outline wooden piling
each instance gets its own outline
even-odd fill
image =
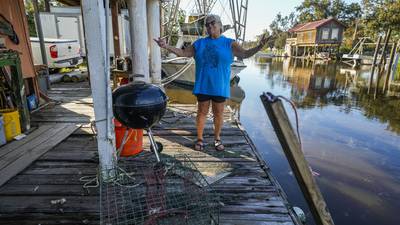
[[[90,77],[93,100],[94,111],[97,131],[97,143],[100,165],[102,173],[102,177],[107,179],[111,174],[107,172],[115,167],[116,157],[114,153],[115,151],[115,138],[113,126],[111,120],[113,116],[112,112],[111,95],[108,95],[110,87],[109,76],[109,69],[107,69],[107,57],[110,57],[106,53],[106,31],[105,26],[106,22],[105,15],[105,8],[108,7],[102,0],[95,0],[91,1],[82,1],[82,12],[85,30],[85,35],[89,73]]]
[[[391,29],[388,29],[388,30],[385,36],[384,44],[380,60],[378,66],[378,71],[377,75],[376,86],[374,94],[374,98],[376,98],[378,93],[380,80],[382,76],[381,74],[383,73],[385,67],[386,57],[386,51],[391,34]]]
[[[119,2],[115,0],[112,0],[110,6],[111,4],[111,10],[112,24],[113,36],[114,54],[114,59],[115,59],[120,56],[121,56],[120,44],[119,33],[118,14],[119,8]]]
[[[304,157],[299,139],[295,134],[292,127],[282,103],[280,99],[270,94],[265,94],[260,96],[262,102],[268,115],[285,154],[306,200],[315,220],[316,224],[321,225],[332,225],[334,224],[326,204],[323,197],[311,172],[308,164]]]
[[[383,93],[384,93],[391,88],[387,85],[389,85],[389,81],[392,70],[392,65],[394,60],[394,56],[396,52],[397,44],[398,43],[393,43],[392,49],[391,50],[390,57],[388,65],[388,70],[387,68],[385,80],[383,88]]]
[[[393,73],[390,74],[390,77],[388,83],[388,90],[390,90],[391,83],[393,79],[393,76],[396,74],[397,68],[399,61],[400,43],[400,39],[397,43],[397,50],[394,51],[396,52],[394,57],[395,57],[393,64]]]
[[[372,66],[371,71],[369,82],[368,89],[368,94],[369,94],[372,87],[373,79],[376,65],[377,57],[379,52],[381,40],[382,40],[382,36],[379,36],[377,44],[375,50],[373,58]]]
[[[46,50],[43,32],[41,20],[39,13],[39,9],[38,0],[32,0],[33,8],[34,6],[34,11],[35,23],[40,47],[42,63],[43,64],[47,66],[48,65],[47,55]],[[49,89],[51,85],[48,76],[46,76],[46,84]],[[46,67],[45,74],[48,75],[49,75],[49,71],[48,67]]]
[[[314,55],[313,59],[316,60],[317,56],[317,47],[318,49],[317,45],[317,43],[314,47],[314,54],[312,55]]]
[[[148,32],[147,17],[146,0],[129,0],[125,2],[127,2],[129,14],[130,33],[131,41],[131,48],[132,70],[132,74],[130,74],[130,80],[139,81],[150,83],[149,71],[148,48]]]
[[[156,84],[161,84],[161,69],[162,71],[161,64],[162,66],[161,57],[161,52],[160,48],[157,44],[153,39],[159,38],[161,36],[160,31],[160,4],[158,0],[147,0],[147,13],[148,31],[148,35],[150,63],[150,73],[151,81]]]

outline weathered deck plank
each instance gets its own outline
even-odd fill
[[[36,160],[33,164],[0,187],[0,224],[99,224],[99,192],[98,188],[83,189],[84,182],[79,180],[84,176],[96,176],[98,161],[97,145],[88,122],[94,119],[93,106],[90,102],[90,90],[85,82],[72,85],[68,84],[59,84],[49,92],[50,97],[64,101],[60,104],[51,105],[34,114],[32,119],[35,124],[48,124],[70,122],[85,124],[66,139]],[[227,151],[217,153],[210,144],[206,148],[204,152],[193,151],[192,146],[196,136],[194,121],[196,107],[192,105],[174,104],[170,108],[160,125],[154,128],[155,140],[162,142],[164,147],[161,157],[169,157],[179,154],[186,154],[201,172],[207,174],[212,174],[216,171],[227,170],[231,174],[212,184],[214,191],[218,194],[223,205],[221,209],[220,224],[229,225],[291,225],[297,223],[279,186],[273,178],[246,134],[241,127],[229,120],[230,116],[225,116],[226,122],[223,127],[222,138]],[[205,141],[209,144],[213,142],[212,120],[208,120],[205,131]],[[51,200],[65,199],[64,204],[52,204]],[[144,147],[147,151],[149,144],[147,138],[144,138]],[[130,159],[123,159],[123,163],[132,163]]]
[[[2,155],[0,159],[0,187],[9,180],[27,167],[33,162],[66,138],[78,128],[75,124],[56,124],[52,126],[45,126],[45,131],[41,128],[34,130],[32,134],[27,136],[26,140],[19,141],[15,141],[13,145],[7,146],[0,148]]]

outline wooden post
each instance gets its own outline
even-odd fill
[[[108,173],[115,168],[116,159],[115,142],[113,125],[111,122],[113,116],[112,113],[112,105],[110,92],[109,71],[107,64],[107,58],[110,55],[106,55],[106,30],[105,26],[106,20],[104,2],[103,0],[93,0],[89,1],[81,1],[82,12],[85,30],[85,36],[88,62],[88,66],[91,83],[91,87],[94,105],[95,119],[97,130],[97,141],[100,165],[103,178],[108,178],[114,174]]]
[[[386,51],[390,37],[391,33],[391,29],[388,29],[388,30],[385,36],[384,44],[380,60],[378,65],[378,69],[376,85],[376,86],[374,95],[375,99],[378,93],[380,80],[381,78],[381,74],[382,74],[385,67],[386,57]]]
[[[314,218],[317,225],[332,225],[334,224],[323,197],[311,172],[308,164],[304,157],[298,137],[295,134],[292,127],[282,103],[281,100],[269,93],[264,93],[260,97],[282,147],[294,174],[297,180]]]
[[[120,44],[119,29],[118,17],[119,5],[117,0],[113,0],[112,2],[111,0],[111,14],[112,22],[113,36],[114,54],[114,60],[115,60],[120,56],[121,56]]]
[[[376,65],[377,57],[379,53],[380,45],[382,38],[383,37],[379,36],[377,44],[375,50],[374,54],[373,59],[372,65],[371,72],[369,80],[368,90],[368,94],[370,94],[370,91],[372,87],[373,79]]]
[[[394,58],[395,58],[393,64],[393,71],[390,75],[389,81],[388,84],[388,90],[390,90],[391,83],[393,79],[393,76],[396,74],[398,65],[400,61],[400,41],[398,41],[397,44],[397,49],[394,51],[396,52]]]
[[[32,2],[34,9],[35,19],[35,23],[39,40],[41,55],[42,60],[42,64],[46,65],[46,69],[45,71],[47,76],[46,77],[46,83],[47,88],[50,88],[51,86],[49,79],[49,74],[47,57],[46,50],[45,46],[43,33],[42,29],[40,16],[39,13],[38,0],[32,0]],[[38,96],[38,100],[40,97],[41,96]]]
[[[355,21],[355,27],[354,32],[352,38],[352,48],[355,46],[356,42],[357,35],[358,29],[358,25],[359,21],[357,18]]]
[[[164,20],[165,13],[164,8],[160,6],[160,35],[163,37],[165,35],[164,24],[165,21]]]
[[[150,50],[150,76],[153,83],[157,84],[161,84],[161,49],[153,39],[161,37],[160,30],[160,7],[159,0],[147,0],[147,4],[148,34],[148,38]]]
[[[392,66],[394,58],[395,52],[396,54],[397,43],[393,43],[392,49],[391,50],[390,57],[388,65],[388,70],[387,68],[385,80],[383,88],[383,93],[385,93],[387,89],[388,91],[389,89],[389,81],[392,70]]]
[[[44,0],[45,10],[45,12],[50,12],[50,5],[49,0]]]
[[[315,62],[317,55],[317,44],[315,44],[314,47],[314,58],[313,56]]]
[[[146,0],[128,0],[127,3],[129,12],[131,43],[132,72],[130,75],[130,80],[139,81],[150,82],[149,73],[148,48],[148,34],[146,10]]]
[[[38,4],[38,0],[32,0],[32,3],[34,8],[35,22],[37,33],[39,40],[40,47],[41,53],[42,63],[45,65],[47,65],[47,57],[43,34],[40,17],[39,14]]]
[[[338,54],[339,56],[341,43],[339,43],[337,47],[336,54],[335,55],[335,59],[337,59]]]

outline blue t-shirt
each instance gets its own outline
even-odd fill
[[[195,63],[196,67],[195,82],[193,92],[193,94],[203,94],[216,96],[220,96],[228,98],[230,97],[230,84],[231,64],[233,61],[233,55],[231,45],[234,40],[221,35],[219,38],[213,39],[210,37],[201,38],[192,43],[195,50]]]

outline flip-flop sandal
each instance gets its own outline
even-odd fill
[[[221,141],[222,140],[215,140],[214,143],[215,150],[220,151],[224,151],[225,148]]]
[[[197,151],[204,151],[204,145],[205,147],[203,140],[199,139],[195,142],[194,150],[195,149]]]

